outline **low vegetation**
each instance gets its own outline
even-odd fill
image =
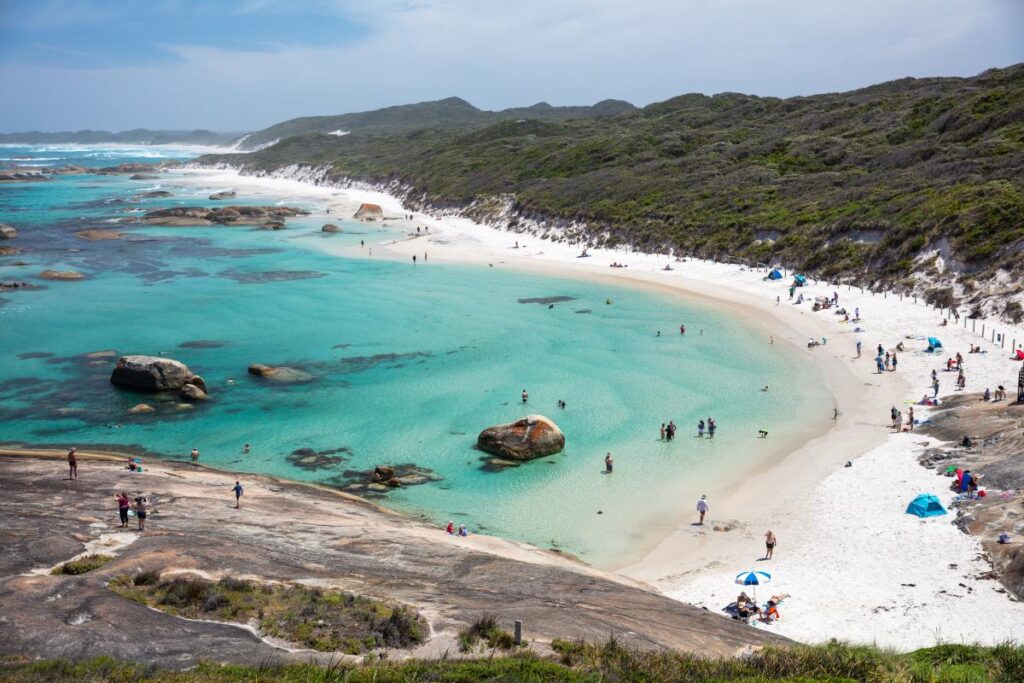
[[[255,624],[261,635],[276,638],[316,650],[359,655],[377,648],[406,648],[422,642],[427,634],[426,623],[415,611],[407,607],[349,593],[289,584],[260,583],[227,577],[217,581],[192,576],[180,575],[163,579],[154,572],[144,572],[131,576],[122,576],[111,581],[108,587],[119,594],[171,614],[188,618]]]
[[[201,156],[200,163],[224,162],[258,171],[297,165],[325,168],[331,177],[411,188],[410,199],[430,207],[463,208],[479,219],[510,219],[513,230],[534,221],[582,227],[554,229],[552,236],[610,246],[629,245],[648,251],[678,250],[709,256],[729,254],[756,262],[778,261],[828,277],[895,283],[914,271],[917,256],[941,249],[945,266],[965,273],[1024,270],[1018,251],[1024,230],[1024,64],[968,78],[903,79],[850,92],[784,99],[728,93],[711,96],[689,94],[613,116],[555,120],[524,115],[482,127],[447,126],[418,130],[382,125],[343,136],[297,134],[254,154]]]
[[[460,651],[464,653],[472,652],[482,641],[491,649],[511,650],[515,647],[514,638],[512,634],[499,627],[496,617],[489,615],[483,615],[476,621],[459,632],[458,639]]]
[[[51,574],[58,575],[77,575],[86,573],[102,567],[111,561],[113,557],[109,555],[99,554],[90,554],[62,564],[52,570]]]
[[[411,660],[399,662],[373,660],[361,665],[236,666],[205,663],[188,671],[173,671],[103,658],[75,663],[64,661],[29,662],[14,660],[0,661],[0,681],[12,683],[98,683],[103,680],[124,683],[325,683],[498,682],[505,683],[555,681],[570,683],[600,683],[685,681],[689,683],[766,683],[778,681],[813,683],[1014,683],[1024,680],[1024,647],[1008,645],[993,647],[946,645],[905,654],[895,654],[874,648],[837,644],[766,649],[745,658],[715,659],[663,652],[638,652],[624,649],[613,640],[601,646],[556,641],[557,661],[526,653],[476,659]]]

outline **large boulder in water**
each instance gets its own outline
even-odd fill
[[[342,228],[334,224],[324,224],[322,227],[322,232],[329,233],[337,233],[344,232]]]
[[[110,378],[111,384],[150,391],[160,391],[181,389],[194,375],[184,363],[168,358],[140,355],[121,356],[117,363]]]
[[[17,236],[17,230],[9,225],[4,224],[0,224],[0,239],[11,239]]]
[[[480,449],[505,459],[518,461],[529,460],[558,453],[564,449],[565,441],[564,435],[557,425],[549,419],[540,415],[529,415],[514,422],[487,428],[479,434],[477,444]]]
[[[362,203],[354,215],[354,218],[362,220],[375,220],[383,217],[383,213],[382,208],[378,205],[370,203]]]

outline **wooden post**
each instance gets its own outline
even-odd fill
[[[518,620],[514,620],[514,643],[517,647],[522,644],[522,621]]]

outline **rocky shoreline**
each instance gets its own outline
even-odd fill
[[[142,473],[124,468],[125,454],[79,452],[78,480],[69,482],[63,451],[26,451],[0,447],[0,536],[7,551],[0,560],[0,599],[5,609],[0,624],[0,655],[78,659],[103,655],[181,669],[202,661],[239,662],[337,661],[338,654],[289,649],[263,639],[246,626],[188,620],[154,610],[107,590],[108,581],[142,571],[191,575],[217,580],[226,577],[293,582],[409,604],[429,621],[430,640],[413,650],[390,650],[391,658],[457,656],[457,632],[488,612],[505,628],[521,619],[532,650],[546,655],[554,638],[605,642],[610,635],[628,647],[731,656],[784,639],[668,598],[626,579],[597,571],[552,552],[485,536],[456,537],[343,493],[263,476],[236,475],[185,463],[148,460]],[[119,529],[114,491],[148,497],[151,511],[145,533]],[[51,568],[89,552],[112,556],[103,566],[79,575],[51,574]],[[240,509],[235,510],[231,488],[239,477],[246,488]],[[124,637],[126,625],[145,640]]]
[[[1024,404],[985,402],[979,394],[966,394],[947,400],[922,431],[940,441],[940,445],[926,449],[919,459],[920,463],[943,478],[947,488],[956,482],[950,468],[970,470],[985,491],[985,497],[959,500],[955,502],[956,525],[964,532],[978,537],[996,578],[1018,600],[1024,601],[1024,512],[1021,495],[1024,483]],[[1008,534],[1009,542],[999,543],[1000,534]],[[965,435],[969,445],[963,445]]]

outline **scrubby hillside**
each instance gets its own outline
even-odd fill
[[[1024,287],[1021,249],[1024,236],[1024,64],[965,78],[903,79],[851,92],[782,99],[733,94],[685,95],[616,117],[561,121],[514,119],[471,130],[432,129],[397,134],[293,137],[251,156],[204,156],[200,162],[233,164],[257,173],[297,165],[323,168],[325,182],[368,181],[406,193],[410,205],[460,210],[512,229],[558,226],[565,238],[603,244],[743,257],[755,262],[779,261],[829,277],[915,288],[947,303],[999,305],[999,314],[1021,316],[1010,297]]]
[[[441,100],[389,107],[370,111],[328,116],[303,117],[289,120],[247,135],[239,144],[242,150],[254,150],[292,136],[314,134],[394,134],[426,129],[472,129],[504,120],[527,118],[553,120],[619,115],[636,109],[632,104],[617,100],[605,100],[592,106],[570,106],[554,107],[544,102],[529,106],[493,112],[479,109],[457,96]]]

